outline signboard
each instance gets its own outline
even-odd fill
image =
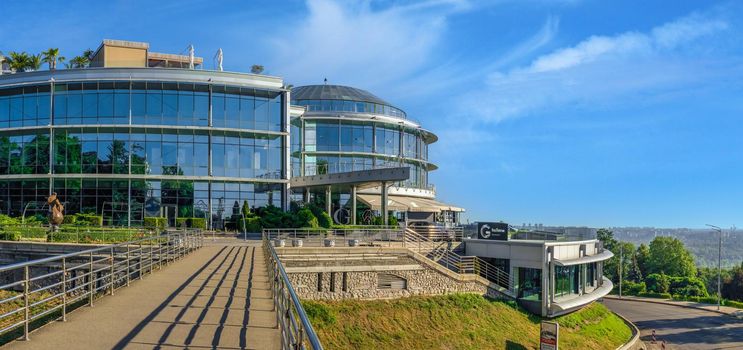
[[[499,240],[508,240],[508,224],[501,222],[497,223],[489,222],[478,222],[478,239]]]
[[[541,321],[540,344],[540,350],[558,350],[558,343],[559,325],[555,322]]]

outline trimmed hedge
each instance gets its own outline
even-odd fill
[[[22,237],[20,233],[18,232],[0,232],[0,240],[5,241],[20,241]]]
[[[743,302],[736,301],[730,300],[724,300],[724,305],[726,306],[738,308],[743,309]]]
[[[207,220],[204,218],[200,218],[192,217],[194,218],[190,218],[190,227],[198,229],[203,229],[204,231],[207,227]]]
[[[148,228],[159,229],[164,229],[167,225],[167,218],[161,217],[145,217],[144,220],[144,226]]]
[[[259,217],[251,217],[245,219],[239,218],[238,221],[238,227],[237,227],[240,232],[244,229],[248,232],[253,233],[260,232],[262,231],[261,220]]]
[[[670,299],[672,298],[671,294],[667,293],[666,293],[647,292],[643,293],[639,293],[638,296],[642,297],[653,298]]]

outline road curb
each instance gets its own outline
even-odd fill
[[[602,298],[616,300],[638,302],[660,304],[680,307],[705,311],[727,316],[734,317],[732,314],[721,311],[707,309],[690,305],[679,304],[674,302],[663,299],[654,300],[650,299],[623,298],[615,296],[606,295]]]
[[[629,341],[623,345],[617,348],[617,350],[629,350],[636,349],[636,346],[640,338],[640,331],[637,326],[622,315],[613,311],[612,312],[621,319],[631,328],[633,335]]]

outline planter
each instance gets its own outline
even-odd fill
[[[360,245],[360,241],[357,239],[353,239],[348,241],[348,246],[351,247],[358,247]]]
[[[302,247],[303,245],[303,240],[301,239],[293,239],[292,242],[292,246],[295,247]]]
[[[274,239],[272,242],[274,247],[285,247],[286,245],[286,241],[283,239]]]
[[[327,247],[335,247],[335,240],[331,239],[324,239],[324,246]]]

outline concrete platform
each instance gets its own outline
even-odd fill
[[[92,308],[83,307],[68,315],[67,322],[54,322],[32,333],[29,341],[18,341],[5,345],[6,349],[170,349],[197,348],[224,349],[280,349],[280,341],[265,263],[260,241],[244,241],[233,239],[205,239],[206,246],[181,260],[134,283],[129,287],[117,290],[114,296],[108,296],[97,301]]]

